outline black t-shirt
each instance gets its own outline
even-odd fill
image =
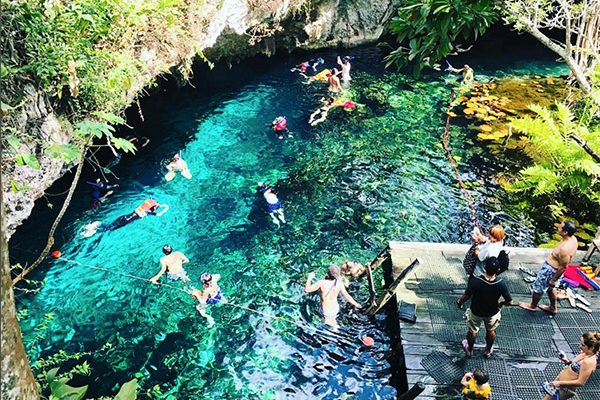
[[[510,301],[512,298],[505,283],[502,279],[498,278],[491,282],[486,280],[481,276],[477,277],[473,276],[469,281],[465,294],[471,296],[471,303],[470,308],[474,315],[483,318],[487,318],[491,317],[499,312],[498,303],[500,297],[502,296],[506,301]]]

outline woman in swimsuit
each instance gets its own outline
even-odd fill
[[[341,292],[344,298],[356,308],[362,308],[362,306],[353,299],[347,292],[341,279],[340,269],[335,265],[330,265],[327,277],[313,284],[312,279],[316,276],[314,272],[309,273],[305,286],[305,292],[310,293],[319,290],[322,304],[322,312],[325,323],[333,327],[338,327],[336,319],[340,309],[337,299]]]
[[[565,400],[573,397],[577,388],[585,385],[591,375],[597,367],[597,360],[600,349],[600,332],[594,332],[588,331],[581,336],[580,343],[581,352],[571,360],[563,356],[561,360],[566,366],[559,374],[555,380],[542,386],[548,393],[543,400],[555,400],[557,395],[551,396],[555,389],[559,395],[558,400]]]
[[[225,300],[222,294],[221,289],[217,283],[221,277],[219,274],[202,273],[200,280],[203,286],[204,291],[197,289],[195,289],[190,293],[194,299],[198,300],[200,302],[196,307],[201,316],[207,319],[207,327],[209,328],[214,325],[214,320],[210,315],[206,314],[206,310],[207,305],[213,305]]]
[[[333,105],[334,99],[330,97],[329,99],[321,98],[322,106],[312,113],[309,120],[309,125],[314,126],[322,122],[327,118],[328,112]]]

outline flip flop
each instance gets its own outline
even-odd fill
[[[532,309],[525,306],[522,304],[526,304],[524,303],[519,303],[518,306],[522,309],[527,310],[525,311],[535,312],[538,310],[536,309]]]
[[[468,351],[468,342],[465,338],[462,342],[462,346],[465,353],[467,357],[471,357],[473,353]]]
[[[539,307],[538,308],[543,311],[551,315],[555,315],[558,313],[555,311],[551,311],[549,306],[542,304],[537,306]]]
[[[535,282],[536,279],[530,276],[525,276],[524,278],[523,276],[523,281],[527,283],[531,283]]]
[[[489,351],[485,351],[483,355],[483,357],[487,359],[491,358],[493,353],[494,353],[494,348],[492,347]]]
[[[533,277],[537,277],[537,274],[532,271],[528,268],[524,267],[519,267],[519,270],[524,273]]]

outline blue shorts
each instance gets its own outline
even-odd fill
[[[267,211],[270,213],[272,213],[277,210],[281,208],[282,208],[283,204],[281,201],[276,202],[275,204],[267,203]]]
[[[540,271],[538,273],[535,281],[530,286],[534,293],[538,294],[542,294],[548,291],[550,287],[549,283],[557,270],[546,262],[544,262],[541,267]]]

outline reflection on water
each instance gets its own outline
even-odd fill
[[[351,311],[344,303],[338,332],[325,327],[317,316],[318,303],[302,291],[306,273],[316,269],[322,276],[326,265],[347,258],[368,262],[389,239],[462,242],[471,228],[469,213],[438,143],[443,125],[443,109],[450,92],[444,75],[432,75],[419,82],[400,74],[383,75],[378,49],[355,50],[353,94],[358,100],[365,89],[376,81],[391,103],[386,109],[362,107],[353,114],[332,113],[330,120],[313,129],[306,123],[324,88],[303,83],[289,71],[292,59],[251,74],[241,86],[209,94],[186,90],[146,106],[146,121],[135,130],[153,141],[134,158],[126,157],[114,171],[120,178],[118,191],[97,211],[85,210],[85,200],[79,200],[69,212],[61,232],[63,256],[83,263],[148,278],[158,271],[162,245],[168,243],[191,259],[186,268],[194,286],[203,272],[221,273],[223,293],[234,304],[222,304],[209,309],[217,324],[210,330],[195,310],[193,298],[181,291],[157,286],[62,261],[50,261],[41,269],[47,282],[39,294],[21,298],[20,308],[29,310],[22,326],[28,351],[33,361],[61,350],[98,352],[86,357],[93,367],[92,377],[75,379],[90,384],[90,397],[114,393],[113,386],[138,376],[142,393],[159,384],[160,393],[142,395],[155,398],[332,399],[348,398],[393,399],[396,391],[390,384],[389,343],[381,317],[369,318]],[[500,190],[489,181],[494,166],[468,164],[485,150],[467,144],[467,131],[457,127],[452,132],[456,155],[461,155],[465,181],[477,182],[473,194],[482,219],[502,218],[522,246],[531,242],[527,215],[504,216],[495,192]],[[81,227],[96,220],[109,222],[132,211],[149,197],[170,205],[170,210],[160,218],[150,216],[121,228],[86,239],[79,235]],[[289,224],[278,229],[268,221],[253,192],[258,180],[278,185]],[[163,181],[161,165],[180,149],[194,177],[189,182],[178,175],[171,183]],[[266,126],[278,115],[285,115],[295,139],[278,141]],[[350,286],[354,298],[365,302],[369,294],[364,283]],[[28,227],[13,241],[17,250],[27,248]],[[553,66],[540,63],[516,67],[540,72]],[[375,346],[367,349],[360,341],[365,334],[375,338]],[[477,70],[480,74],[497,75],[511,72],[508,67],[500,71]],[[46,313],[55,314],[46,329],[39,329]],[[108,341],[112,349],[98,351]],[[324,54],[331,64],[335,54]]]

